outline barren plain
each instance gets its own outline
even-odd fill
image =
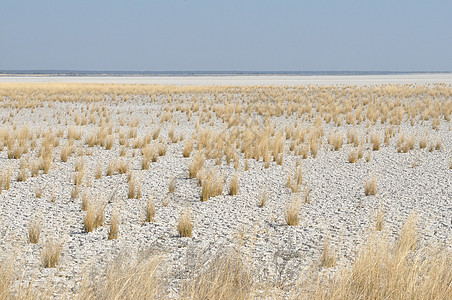
[[[450,75],[438,75],[440,79],[398,79],[392,82],[356,78],[348,84],[324,80],[323,84],[233,82],[185,81],[163,85],[147,84],[40,82],[12,82],[4,76],[0,81],[0,260],[0,298],[161,299],[359,299],[452,299],[452,89]]]

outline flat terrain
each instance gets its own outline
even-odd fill
[[[452,84],[452,73],[447,73],[443,74],[439,73],[428,74],[424,74],[377,75],[371,75],[329,76],[331,75],[319,76],[275,75],[250,75],[244,76],[240,75],[218,76],[122,76],[118,77],[106,76],[0,76],[0,82],[14,82],[37,83],[55,82],[90,83],[143,84],[176,85],[204,86],[209,85],[232,86],[246,86],[269,85],[284,86],[313,85],[320,85],[324,86],[333,85],[361,85],[402,84],[430,84],[437,83]]]
[[[157,289],[167,298],[196,298],[193,289],[212,285],[212,270],[231,270],[215,264],[223,257],[243,257],[248,275],[232,282],[230,289],[246,286],[239,298],[261,295],[276,298],[319,297],[329,289],[300,289],[300,278],[321,278],[322,284],[329,284],[327,278],[351,267],[363,242],[373,234],[400,247],[401,233],[411,236],[406,252],[436,248],[440,244],[441,253],[451,253],[452,232],[452,75],[419,75],[363,76],[301,76],[151,77],[0,77],[0,248],[0,258],[14,261],[14,279],[7,288],[13,291],[33,278],[33,289],[52,291],[53,297],[84,292],[85,298],[107,298],[113,287],[101,286],[112,273],[137,274],[137,269],[119,268],[116,262],[142,262],[157,257],[164,281]],[[44,254],[57,249],[62,253],[55,266],[49,266]],[[413,234],[401,228],[407,219],[413,227]],[[95,84],[100,83],[155,83],[159,85]],[[31,239],[36,230],[41,232],[35,244]],[[50,249],[48,241],[54,241],[59,248]],[[336,297],[353,299],[359,294],[348,295]],[[440,285],[434,290],[447,292]],[[234,262],[233,277],[238,274]],[[222,298],[210,293],[208,298]],[[192,228],[185,223],[188,217]]]

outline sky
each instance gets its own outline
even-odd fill
[[[91,70],[120,71],[452,71],[452,1],[440,0],[422,1],[410,0],[341,1],[239,0],[218,1],[174,0],[150,1],[81,0],[75,1],[43,1],[0,0],[0,70]]]

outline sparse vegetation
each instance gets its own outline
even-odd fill
[[[356,163],[358,160],[358,151],[356,150],[350,150],[348,156],[348,161],[351,163]]]
[[[91,232],[95,229],[103,225],[105,221],[104,212],[105,205],[103,204],[98,200],[96,202],[90,201],[86,209],[86,213],[83,220],[84,228],[87,233]]]
[[[29,243],[36,244],[39,242],[39,239],[41,231],[41,221],[40,217],[36,217],[31,220],[29,224],[28,237],[28,239]]]
[[[268,200],[268,192],[266,189],[263,191],[258,204],[258,207],[264,207],[266,204]]]
[[[189,169],[189,174],[190,178],[196,178],[198,174],[198,173],[203,167],[205,161],[201,153],[199,151],[195,156],[193,162],[190,164]]]
[[[119,238],[118,237],[119,225],[120,215],[119,217],[119,213],[116,209],[112,214],[111,218],[109,231],[108,238],[110,240]]]
[[[377,182],[376,177],[367,177],[365,183],[365,195],[367,196],[376,195],[377,189]]]
[[[145,214],[145,222],[154,222],[155,213],[156,213],[154,198],[153,197],[149,197],[148,200],[146,207]]]
[[[181,213],[177,227],[179,234],[180,237],[190,237],[192,236],[192,232],[193,226],[190,216],[190,212],[187,210],[186,210]]]
[[[102,165],[99,163],[96,168],[95,173],[95,179],[101,179],[102,177]]]
[[[62,250],[62,246],[63,246],[62,242],[58,241],[53,240],[55,239],[49,239],[44,245],[41,254],[41,259],[42,265],[46,268],[54,268],[58,265]]]
[[[379,150],[380,146],[380,135],[376,133],[372,134],[371,137],[372,149],[375,151]]]
[[[229,194],[230,195],[237,195],[238,193],[238,176],[236,173],[232,178],[230,183]]]
[[[175,189],[175,178],[173,175],[171,178],[170,176],[169,187],[169,191],[170,193],[174,193]]]
[[[336,264],[336,259],[334,250],[332,250],[330,245],[329,238],[327,237],[325,237],[323,246],[321,264],[322,266],[327,268],[334,267]]]
[[[43,187],[36,187],[34,190],[36,198],[41,198],[44,190]]]
[[[183,157],[186,157],[184,158],[190,157],[190,155],[193,149],[194,140],[189,140],[185,143],[183,151]]]
[[[25,247],[26,260],[18,250],[18,264],[0,264],[0,299],[40,298],[38,289],[44,289],[55,298],[104,299],[165,299],[170,297],[185,299],[452,299],[450,286],[452,265],[450,249],[436,246],[436,239],[445,240],[450,232],[447,216],[438,215],[435,229],[418,242],[415,217],[410,217],[396,240],[394,209],[400,215],[408,215],[407,208],[418,210],[424,225],[433,212],[445,210],[446,203],[439,201],[425,213],[427,197],[448,193],[447,179],[452,165],[449,152],[452,108],[452,87],[442,84],[420,85],[326,86],[175,86],[111,84],[32,84],[0,83],[0,201],[3,211],[1,218],[3,257],[16,253],[16,246]],[[407,174],[422,175],[408,177],[417,188],[409,191],[410,203],[402,206],[395,203],[400,195],[397,184],[406,181]],[[62,255],[62,242],[44,242],[50,229],[64,234],[68,246]],[[377,186],[376,176],[368,176],[364,183],[364,195],[382,197],[386,207],[375,208],[376,198],[362,196],[363,174],[385,174]],[[147,241],[143,248],[156,245],[170,255],[156,257],[154,252],[139,253],[142,241]],[[56,272],[40,272],[33,262],[39,261],[40,249],[43,268],[56,267],[61,256],[62,263]],[[125,252],[130,260],[109,261],[112,249]],[[194,243],[184,239],[171,241],[177,231],[180,237],[192,237],[194,215],[197,220]],[[100,200],[112,186],[118,190],[118,199]],[[305,270],[307,253],[314,263],[308,273],[297,274],[299,269]],[[67,287],[67,292],[54,291],[53,281]],[[353,241],[360,241],[357,252],[348,237],[359,233]],[[172,256],[176,247],[183,247],[182,255]],[[41,229],[41,218],[31,218],[39,211],[45,223]],[[265,252],[266,266],[257,260]],[[366,224],[358,213],[372,220]],[[325,229],[331,236],[321,240]],[[274,255],[274,261],[267,261],[267,255]],[[94,262],[100,254],[105,261]],[[323,227],[330,222],[332,231]],[[202,248],[198,254],[194,244]]]
[[[222,194],[223,190],[223,178],[221,175],[215,174],[213,170],[210,170],[210,171],[203,175],[202,184],[202,189],[201,200],[203,201],[207,201],[210,197],[215,197]]]
[[[384,213],[381,204],[376,214],[375,221],[375,229],[378,231],[382,231],[384,228]]]
[[[301,206],[301,202],[298,196],[293,196],[291,200],[287,203],[286,207],[285,216],[286,224],[290,226],[297,226],[299,223],[300,217],[299,215]]]

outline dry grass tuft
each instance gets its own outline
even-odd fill
[[[145,221],[143,222],[154,222],[155,214],[156,212],[154,198],[151,196],[149,196],[148,199],[145,212]]]
[[[19,172],[17,176],[17,181],[24,182],[26,181],[27,177],[27,163],[23,160],[21,160],[20,165]]]
[[[86,213],[84,217],[83,222],[85,232],[91,232],[95,229],[96,211],[94,205],[91,204],[87,207],[86,212]]]
[[[377,187],[377,181],[375,177],[367,177],[365,183],[365,195],[368,196],[372,195],[376,195]]]
[[[427,146],[427,135],[424,135],[420,140],[419,145],[420,149],[425,149]]]
[[[254,288],[252,269],[244,258],[240,249],[236,251],[227,252],[220,254],[213,258],[207,268],[200,268],[201,271],[194,274],[186,283],[183,287],[181,299],[206,299],[231,300],[254,299],[256,296]]]
[[[177,229],[180,237],[190,237],[192,236],[192,232],[193,226],[190,216],[190,210],[186,210],[180,213],[182,214],[180,215],[178,224]]]
[[[117,170],[119,174],[126,174],[128,172],[129,166],[129,162],[125,161],[124,159],[120,159],[117,163],[116,166],[116,170]]]
[[[72,200],[77,198],[79,194],[79,188],[76,186],[74,186],[71,191],[71,198]]]
[[[53,187],[52,189],[51,198],[50,200],[53,204],[56,200],[55,193],[55,187]]]
[[[95,229],[103,225],[105,221],[104,212],[105,205],[97,201],[97,203],[89,202],[88,206],[86,210],[86,213],[83,220],[85,232],[91,232]]]
[[[322,252],[321,266],[328,268],[333,267],[336,265],[336,255],[334,250],[332,250],[329,242],[329,238],[325,236]]]
[[[293,196],[290,202],[287,203],[286,207],[285,216],[286,224],[290,226],[297,226],[299,223],[300,218],[299,214],[301,206],[301,202],[298,196]]]
[[[380,147],[381,140],[380,139],[380,134],[374,133],[373,132],[370,139],[372,144],[372,148],[374,151],[378,151]]]
[[[365,244],[360,248],[352,265],[341,272],[337,272],[331,280],[323,281],[316,286],[314,294],[309,294],[311,299],[398,299],[452,299],[452,290],[449,285],[452,280],[452,256],[449,250],[435,247],[417,250],[414,246],[416,234],[414,223],[415,218],[410,217],[405,224],[396,243],[391,243],[387,236],[375,235],[370,236]],[[293,299],[306,297],[306,294],[300,294]]]
[[[353,149],[349,151],[348,155],[348,159],[349,163],[356,163],[358,160],[358,151],[355,149]]]
[[[106,205],[104,204],[98,203],[96,213],[94,225],[95,228],[97,228],[103,225],[105,221],[104,210]]]
[[[42,265],[46,268],[53,268],[57,266],[58,265],[62,250],[62,246],[63,244],[62,242],[58,242],[52,239],[51,239],[44,244],[41,254],[41,259]]]
[[[112,176],[115,172],[117,168],[116,163],[116,161],[109,161],[108,167],[107,170],[107,176]]]
[[[287,187],[289,187],[291,189],[292,193],[298,193],[300,187],[303,181],[303,168],[301,164],[294,172],[293,178],[291,175],[288,175],[287,182]]]
[[[416,230],[416,226],[418,218],[417,214],[411,214],[407,219],[403,225],[398,238],[396,242],[396,251],[397,251],[404,255],[409,252],[415,250],[417,243],[418,239],[418,235]]]
[[[130,258],[127,254],[116,257],[101,276],[90,276],[91,274],[87,272],[83,274],[82,283],[81,287],[77,295],[77,299],[167,299],[167,292],[164,291],[164,282],[160,267],[163,261],[163,257],[159,256],[149,256],[135,260]]]
[[[136,180],[135,176],[132,175],[132,173],[129,173],[129,177],[128,182],[129,182],[128,193],[128,199],[134,199],[136,195]]]
[[[174,176],[172,176],[170,177],[169,186],[169,191],[170,193],[174,193],[175,189],[175,180]]]
[[[102,166],[99,162],[98,164],[95,171],[95,179],[101,179],[102,177]]]
[[[236,173],[232,178],[230,183],[229,194],[230,195],[237,195],[238,193],[238,176]]]
[[[66,162],[67,162],[68,158],[71,154],[72,153],[72,149],[71,145],[67,144],[62,149],[60,155],[61,161]]]
[[[263,189],[265,190],[263,191],[259,201],[258,203],[258,207],[265,207],[266,204],[268,200],[268,193],[267,189]]]
[[[168,196],[165,196],[162,202],[162,204],[165,208],[166,207],[169,205],[170,199]]]
[[[206,201],[211,197],[215,197],[221,195],[222,195],[223,189],[223,177],[214,173],[213,170],[209,170],[211,171],[205,173],[203,177],[202,182],[202,188],[201,201]]]
[[[336,133],[334,134],[330,134],[328,138],[328,143],[332,145],[334,150],[337,151],[342,147],[343,143],[343,137],[341,133]]]
[[[311,191],[309,187],[306,187],[305,190],[304,197],[304,201],[306,204],[310,204],[311,203],[311,199],[310,192]]]
[[[109,231],[108,238],[108,240],[117,239],[118,237],[119,224],[120,220],[120,216],[118,210],[114,210],[114,212],[112,213]]]
[[[36,187],[34,190],[36,198],[41,198],[43,194],[44,190],[44,188],[42,187]]]
[[[318,151],[320,147],[320,142],[316,141],[312,141],[314,142],[311,142],[310,147],[310,151],[312,155],[313,158],[317,158],[316,157],[318,153]]]
[[[384,212],[381,204],[380,206],[377,212],[376,211],[375,222],[375,229],[378,231],[382,231],[384,228]]]
[[[40,217],[35,217],[30,221],[29,226],[28,235],[28,239],[29,243],[36,244],[39,242],[39,239],[41,231],[41,221]]]
[[[84,175],[84,169],[80,169],[79,171],[74,174],[74,183],[76,187],[80,186],[82,184]]]
[[[82,194],[81,209],[82,211],[86,211],[90,205],[90,200],[87,192],[85,192]]]
[[[183,151],[183,157],[186,157],[184,158],[190,157],[190,155],[193,149],[194,140],[192,139],[191,139],[187,141],[184,146]]]
[[[198,152],[195,156],[192,163],[190,164],[189,169],[189,174],[190,178],[196,178],[198,174],[199,170],[201,170],[203,167],[205,160],[201,152]]]
[[[441,150],[442,146],[442,144],[441,140],[437,140],[435,147],[436,150]]]
[[[11,175],[12,171],[10,167],[2,176],[3,180],[3,184],[4,184],[3,188],[4,190],[8,190],[10,189]]]

